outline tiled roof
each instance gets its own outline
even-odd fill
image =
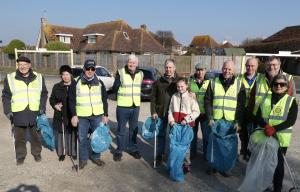
[[[208,35],[203,35],[201,36],[194,36],[192,41],[190,45],[190,47],[197,48],[195,49],[206,48],[216,48],[220,47],[218,43],[212,38]]]
[[[263,43],[269,42],[284,41],[294,39],[300,39],[300,25],[296,26],[293,26],[287,27],[274,34],[267,38],[262,41]]]

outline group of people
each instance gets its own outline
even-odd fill
[[[263,128],[266,136],[276,136],[283,152],[278,151],[278,163],[274,176],[274,191],[281,191],[284,172],[283,156],[286,152],[291,140],[292,129],[297,117],[298,107],[295,97],[295,86],[292,76],[287,74],[282,71],[279,57],[268,57],[265,73],[257,73],[258,60],[250,57],[246,62],[246,73],[239,75],[235,75],[235,62],[227,59],[223,64],[221,73],[212,79],[206,79],[206,67],[201,63],[195,64],[195,72],[190,78],[180,77],[177,73],[174,59],[166,59],[164,66],[164,74],[153,84],[150,113],[153,120],[160,118],[162,122],[162,127],[157,135],[158,145],[156,160],[157,165],[161,165],[168,155],[168,135],[174,124],[190,125],[194,132],[194,138],[191,143],[190,150],[186,155],[182,167],[183,171],[187,173],[191,171],[191,160],[197,156],[198,128],[201,127],[203,144],[203,157],[206,157],[212,127],[220,120],[228,122],[231,129],[239,134],[241,142],[241,148],[240,153],[247,162],[252,154],[247,147],[251,133],[258,127]],[[54,111],[53,126],[57,134],[57,154],[60,161],[64,160],[66,155],[79,159],[79,168],[83,169],[87,164],[88,159],[100,167],[104,165],[99,153],[89,152],[88,135],[96,129],[100,123],[108,124],[108,106],[106,89],[103,83],[95,74],[96,64],[94,60],[86,60],[83,66],[83,74],[74,80],[70,66],[66,65],[61,66],[59,72],[62,80],[54,85],[49,101]],[[23,164],[27,154],[25,133],[28,129],[31,136],[31,152],[36,162],[41,161],[41,142],[39,138],[39,133],[36,129],[36,120],[37,116],[45,113],[48,93],[43,76],[31,69],[31,62],[27,57],[21,56],[17,59],[17,70],[7,75],[4,81],[2,96],[4,112],[13,125],[15,143],[16,161],[17,165]],[[141,86],[143,78],[143,72],[138,69],[138,56],[130,55],[126,66],[118,70],[112,90],[116,93],[117,101],[116,116],[118,125],[116,137],[117,141],[117,148],[113,154],[114,161],[122,161],[123,151],[126,151],[136,159],[142,158],[137,145],[138,121],[141,102]],[[125,141],[127,137],[125,133],[127,122],[129,126],[129,145],[126,149]],[[218,171],[212,167],[207,170],[207,174],[213,174]],[[220,173],[226,177],[231,175],[230,171]],[[77,154],[77,138],[79,142],[79,158]]]

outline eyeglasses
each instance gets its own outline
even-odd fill
[[[287,84],[282,82],[275,82],[274,81],[273,86],[276,87],[279,85],[280,87],[284,87],[288,85]]]
[[[95,68],[93,67],[89,67],[91,68],[87,68],[86,71],[91,71],[89,70],[94,71],[95,71]]]

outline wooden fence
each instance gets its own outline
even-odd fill
[[[164,61],[169,58],[173,58],[176,63],[176,69],[178,73],[187,75],[193,73],[195,64],[202,63],[209,70],[221,70],[222,65],[225,60],[231,59],[235,61],[236,65],[237,72],[241,72],[242,56],[229,57],[227,56],[214,56],[216,55],[209,56],[206,55],[178,56],[157,54],[152,55],[138,55],[139,61],[139,67],[148,67],[148,66],[157,68],[159,71],[164,72]],[[119,68],[123,67],[127,63],[127,59],[128,55],[123,55],[115,53],[109,54],[102,53],[88,54],[82,53],[80,54],[74,54],[74,65],[82,65],[86,59],[94,59],[98,65],[103,66],[113,73]],[[46,55],[42,53],[25,53],[25,55],[31,59],[33,68],[38,69],[45,71],[57,71],[61,65],[70,64],[71,59],[69,54],[58,54],[58,53]],[[15,60],[10,58],[7,54],[0,52],[0,67],[15,67]]]

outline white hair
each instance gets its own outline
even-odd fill
[[[129,60],[133,60],[137,62],[138,62],[138,57],[136,55],[132,54],[131,53],[128,57],[128,62]]]

